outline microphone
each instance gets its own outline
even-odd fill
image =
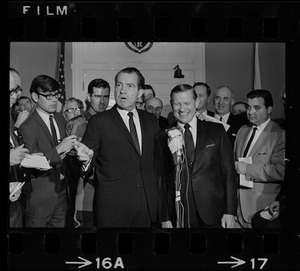
[[[181,128],[182,127],[173,127],[170,129],[166,130],[167,133],[169,138],[168,139],[168,145],[173,157],[173,160],[175,165],[179,164],[183,162],[183,143],[184,145],[183,136],[183,132]]]

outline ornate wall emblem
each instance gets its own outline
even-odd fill
[[[125,42],[125,45],[132,51],[136,53],[138,53],[140,54],[147,51],[152,47],[153,43],[154,42]]]

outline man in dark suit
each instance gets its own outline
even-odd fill
[[[95,187],[96,223],[97,227],[151,227],[152,223],[157,222],[159,201],[156,184],[156,179],[154,173],[154,159],[153,155],[154,147],[154,138],[155,134],[159,129],[156,119],[153,115],[141,110],[136,109],[135,104],[139,93],[142,89],[144,84],[144,78],[138,69],[131,67],[119,71],[115,77],[115,91],[114,96],[116,100],[116,104],[109,110],[95,115],[91,117],[87,125],[82,141],[88,147],[94,151],[94,156],[91,167],[95,164]],[[80,160],[84,161],[84,165],[89,164],[88,160],[82,160],[80,149],[78,155]]]
[[[163,108],[163,103],[159,98],[153,97],[147,99],[145,105],[145,111],[150,113],[154,114],[158,122],[160,128],[163,129],[169,125],[168,119],[162,116],[161,117],[161,113]]]
[[[19,131],[22,136],[25,147],[28,148],[30,153],[35,153],[40,152],[44,154],[52,168],[47,171],[43,171],[35,169],[31,170],[31,181],[32,191],[29,197],[25,203],[25,227],[64,227],[66,220],[67,202],[66,183],[64,175],[65,171],[63,160],[68,152],[73,148],[76,141],[76,136],[72,135],[66,138],[65,127],[65,121],[63,115],[56,112],[57,103],[60,96],[59,87],[59,83],[52,78],[46,75],[40,75],[33,79],[30,89],[31,98],[36,104],[36,109],[26,120],[20,127]]]
[[[208,84],[207,84],[203,82],[195,82],[193,86],[193,88],[194,88],[199,100],[199,104],[196,110],[197,111],[197,115],[201,115],[202,114],[205,119],[206,114],[207,115],[213,117],[214,117],[214,112],[211,111],[207,109],[208,104],[210,95],[211,95],[211,90]]]
[[[214,117],[220,121],[230,126],[227,129],[227,134],[230,140],[232,148],[233,148],[237,133],[241,126],[249,123],[249,122],[246,115],[245,114],[239,115],[234,115],[231,113],[231,109],[234,103],[234,94],[231,88],[227,86],[221,86],[215,91],[213,101],[215,109],[215,113]]]
[[[163,198],[163,212],[162,220],[168,221],[168,223],[163,223],[163,227],[171,227],[177,225],[178,216],[175,211],[175,190],[174,186],[175,176],[179,178],[181,183],[180,193],[181,201],[184,211],[182,215],[184,222],[180,222],[180,227],[194,228],[209,227],[216,227],[233,228],[236,224],[235,219],[237,204],[237,186],[233,155],[228,137],[222,125],[211,122],[199,120],[195,115],[199,100],[192,86],[185,84],[178,85],[172,89],[170,97],[174,115],[177,121],[169,127],[176,127],[184,139],[183,149],[179,150],[179,153],[183,153],[183,157],[179,174],[174,174],[175,168],[171,151],[171,145],[173,141],[168,141],[168,132],[162,130],[158,133],[156,138],[157,146],[155,154],[157,163],[156,165],[160,186],[160,191]],[[172,155],[179,156],[175,148]],[[180,199],[178,193],[176,193],[176,200]]]
[[[24,146],[19,144],[18,138],[15,132],[15,129],[11,114],[10,115],[10,160],[9,183],[9,187],[10,193],[9,197],[10,201],[9,206],[9,216],[10,214],[9,226],[13,228],[19,227],[23,227],[23,217],[20,197],[23,190],[24,183],[28,178],[28,173],[20,165],[26,154],[29,152],[27,148],[24,148]],[[9,87],[10,99],[10,114],[14,104],[15,104],[17,100],[18,92],[19,87],[15,78],[12,71],[10,71],[10,83]]]

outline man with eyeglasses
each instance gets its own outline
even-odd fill
[[[21,79],[20,75],[17,70],[16,70],[12,68],[9,69],[10,73],[10,76],[15,83],[13,88],[11,89],[10,90],[10,96],[15,98],[13,105],[12,103],[11,112],[11,120],[12,120],[11,124],[11,128],[17,133],[17,131],[21,124],[27,119],[30,114],[31,113],[27,110],[23,110],[22,112],[18,112],[17,109],[17,103],[22,94]]]
[[[28,180],[28,172],[22,167],[20,165],[26,155],[29,151],[24,145],[20,143],[19,139],[16,133],[13,125],[10,125],[10,154],[9,189],[9,217],[10,215],[9,226],[15,228],[23,227],[23,218],[21,202],[21,197],[23,197],[30,188],[25,182]],[[17,91],[18,87],[17,82],[11,71],[9,72],[10,78],[9,88],[10,98],[10,111],[17,100]],[[10,120],[12,122],[11,117]]]
[[[62,114],[56,112],[57,103],[60,96],[59,89],[59,83],[54,79],[46,75],[39,75],[33,79],[30,89],[31,98],[36,104],[36,109],[20,127],[19,131],[23,138],[24,145],[28,148],[30,153],[35,152],[40,152],[45,155],[51,167],[48,171],[42,171],[35,169],[31,171],[31,179],[32,191],[29,196],[24,205],[25,227],[65,227],[67,207],[67,199],[64,158],[69,151],[76,146],[78,148],[84,145],[77,141],[77,137],[73,135],[66,137],[65,120]]]

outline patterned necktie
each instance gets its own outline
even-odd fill
[[[249,150],[251,144],[254,138],[255,134],[257,130],[257,127],[253,127],[253,131],[249,140],[243,154],[243,157],[247,157],[246,156]]]
[[[53,115],[50,115],[49,117],[51,132],[53,138],[55,143],[55,146],[59,145],[58,144],[57,135],[55,127],[53,121]]]
[[[193,161],[194,157],[194,143],[191,131],[189,130],[190,126],[187,122],[184,126],[185,129],[184,136],[185,145],[186,149],[186,153],[189,166]]]
[[[134,143],[135,147],[138,152],[139,156],[140,154],[140,149],[139,142],[136,129],[133,119],[133,113],[131,112],[128,113],[129,119],[129,123],[130,133]]]

